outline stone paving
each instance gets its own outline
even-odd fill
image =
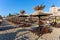
[[[29,29],[32,29],[27,27],[26,28],[12,28],[12,29],[2,30],[2,31],[0,31],[0,40],[60,40],[60,28],[55,28],[53,27],[53,32],[51,33],[44,34],[41,36],[39,37],[37,35],[33,34],[32,32],[28,31]],[[7,27],[8,26],[8,27],[11,26],[11,25],[8,24],[8,23],[5,23],[3,26],[0,26],[0,29],[1,27]],[[13,27],[13,26],[12,26]]]
[[[40,37],[38,39],[38,36],[25,29],[19,28],[15,28],[17,29],[13,29],[2,31],[0,31],[0,40],[60,40],[60,28],[53,28],[53,32],[51,33],[44,34]]]

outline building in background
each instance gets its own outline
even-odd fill
[[[52,15],[55,16],[60,16],[60,7],[56,7],[55,5],[52,5],[50,9],[50,13],[54,14]]]
[[[56,7],[55,5],[52,5],[50,9],[50,13],[54,14],[53,15],[51,15],[55,17],[51,17],[53,18],[55,22],[59,22],[60,24],[60,7]]]

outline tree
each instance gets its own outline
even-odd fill
[[[11,12],[10,14],[9,12],[9,16],[12,16]]]

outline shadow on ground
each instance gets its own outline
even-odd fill
[[[15,40],[16,37],[17,39],[16,35],[20,32],[27,31],[29,30],[23,29],[19,30],[18,30],[15,32],[8,33],[4,34],[0,34],[0,40]],[[27,34],[28,32],[23,33],[25,34],[19,35],[20,36]]]
[[[0,31],[6,31],[4,30],[14,29],[16,27],[10,26],[5,26],[3,27],[4,26],[0,27]]]

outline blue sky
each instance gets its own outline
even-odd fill
[[[34,12],[34,8],[33,10],[34,6],[35,6],[43,4],[46,5],[45,9],[43,10],[48,12],[50,7],[54,4],[57,6],[60,6],[60,0],[0,0],[0,15],[5,16],[7,16],[9,13],[14,14],[19,13],[21,9],[22,10],[25,10],[27,14],[30,14]]]

